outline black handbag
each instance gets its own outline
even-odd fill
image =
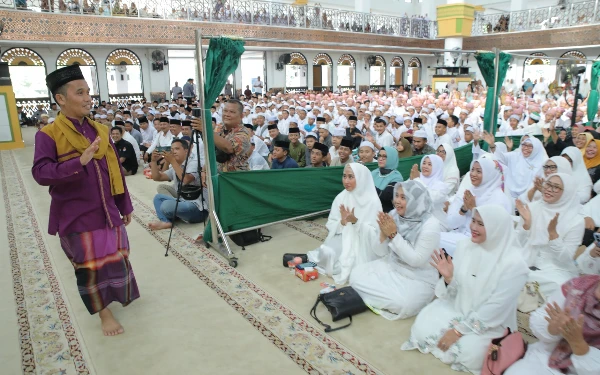
[[[283,255],[283,265],[286,269],[287,268],[289,267],[288,262],[292,261],[295,257],[299,257],[303,260],[302,261],[301,263],[305,263],[309,261],[308,260],[307,254],[301,254],[287,253]]]
[[[233,242],[237,245],[242,247],[242,250],[245,250],[245,246],[254,244],[260,242],[265,242],[271,240],[272,236],[263,235],[260,229],[255,229],[257,230],[252,230],[231,235],[230,237]]]
[[[315,304],[309,314],[320,324],[325,327],[325,332],[333,332],[347,327],[352,324],[352,316],[363,312],[368,309],[359,294],[351,287],[347,286],[318,296]],[[334,322],[346,318],[350,318],[350,323],[340,327],[333,328],[329,325],[324,323],[317,318],[316,313],[316,308],[321,301],[332,315],[332,319]]]

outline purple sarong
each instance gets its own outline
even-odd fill
[[[75,233],[60,237],[61,245],[65,253],[74,266],[79,293],[90,314],[94,314],[102,310],[114,301],[120,302],[124,307],[140,296],[134,274],[129,261],[129,244],[125,225],[112,228],[106,228],[87,232]]]

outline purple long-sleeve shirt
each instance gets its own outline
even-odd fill
[[[120,216],[130,214],[133,210],[131,201],[122,171],[121,175],[125,191],[123,194],[112,196],[107,162],[105,157],[99,160],[93,159],[85,166],[81,165],[79,156],[63,162],[58,162],[59,157],[54,140],[44,132],[40,131],[35,136],[35,152],[32,173],[34,178],[38,184],[50,187],[51,202],[48,233],[54,235],[58,233],[60,237],[73,233],[85,232],[110,227],[119,226],[124,224]],[[78,120],[69,118],[74,124],[76,129],[92,143],[95,139],[98,133],[85,119],[81,125]],[[111,146],[116,154],[116,150],[111,139]]]

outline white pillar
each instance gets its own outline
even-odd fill
[[[450,38],[445,38],[444,43],[444,48],[447,49],[454,49],[457,47],[461,49],[462,49],[463,42],[463,38],[461,37],[454,37]],[[454,62],[450,52],[445,52],[444,55],[444,60],[445,66],[454,66]]]
[[[523,0],[511,0],[510,5],[510,11],[519,11],[525,9],[525,1]]]
[[[371,0],[355,0],[355,11],[358,12],[370,13],[371,5]]]

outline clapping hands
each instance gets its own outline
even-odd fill
[[[341,223],[344,227],[347,223],[351,223],[353,224],[357,222],[357,219],[354,214],[354,208],[350,209],[343,205],[340,205],[340,212],[342,220],[341,219]]]
[[[420,177],[420,173],[417,164],[414,164],[411,169],[410,174],[410,179],[413,180]]]
[[[452,261],[452,257],[446,255],[442,249],[438,250],[434,250],[434,252],[431,256],[432,261],[430,263],[433,267],[437,269],[440,274],[444,279],[444,280],[448,285],[452,281],[453,275],[454,266]]]

